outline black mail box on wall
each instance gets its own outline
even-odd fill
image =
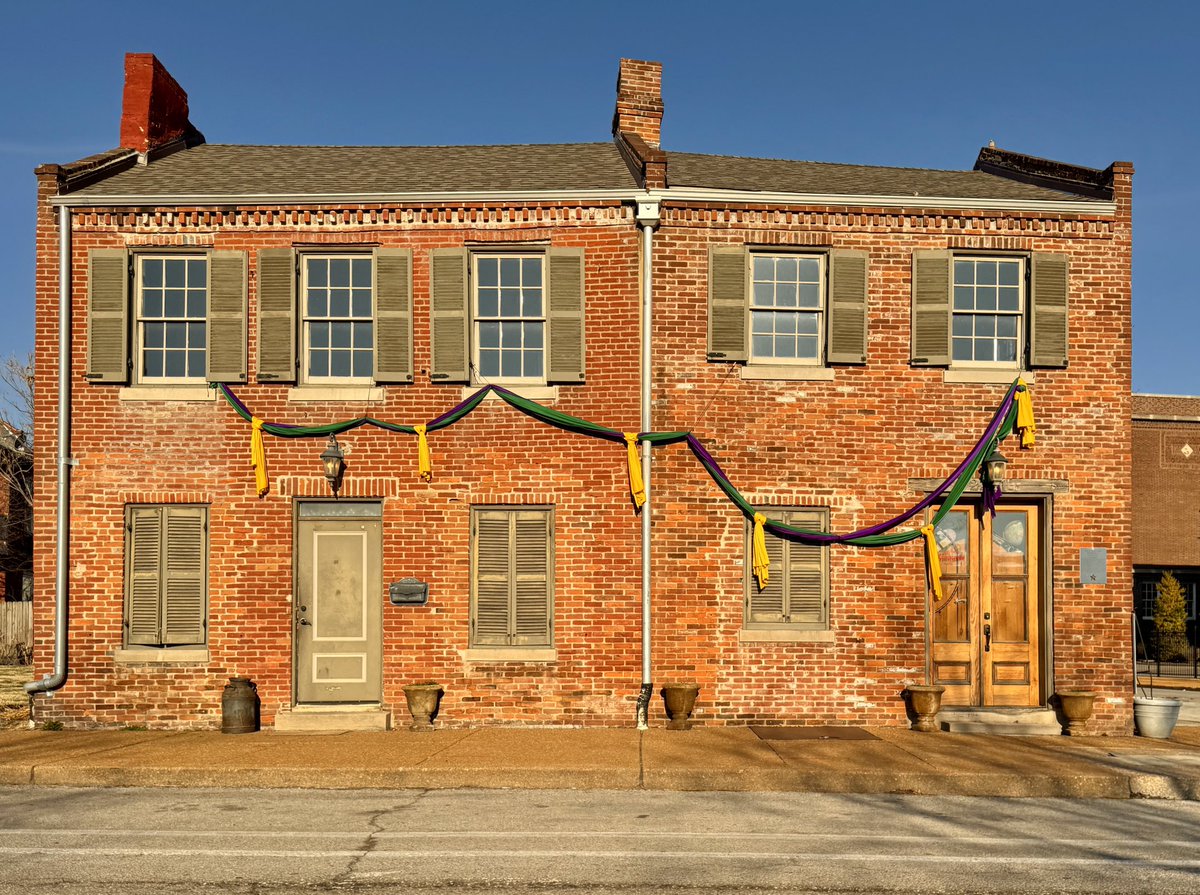
[[[413,578],[405,578],[389,584],[389,594],[391,603],[399,605],[415,604],[422,605],[427,602],[428,594],[428,584]]]

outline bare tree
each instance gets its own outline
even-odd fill
[[[34,377],[32,353],[24,356],[8,356],[0,367],[0,519],[3,523],[0,527],[0,598],[20,599],[32,574],[33,437]]]

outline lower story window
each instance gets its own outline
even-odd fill
[[[206,641],[207,615],[207,507],[192,505],[138,505],[126,507],[126,592],[124,626],[126,644],[132,646],[170,647],[203,645]]]
[[[767,584],[760,588],[753,572],[752,528],[748,524],[746,544],[746,582],[745,627],[758,629],[787,628],[810,630],[826,630],[829,626],[829,573],[827,548],[784,540],[767,533],[765,541],[770,562]],[[795,528],[818,532],[828,529],[828,510],[824,508],[770,507],[759,509],[764,515]]]
[[[553,583],[554,579],[553,512],[550,508],[514,507],[473,507],[471,523],[471,571],[470,646],[510,646],[545,647],[553,645]]]

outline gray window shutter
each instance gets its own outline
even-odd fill
[[[160,611],[161,575],[161,507],[132,507],[129,511],[127,530],[127,548],[126,643],[131,644],[159,645],[161,625]]]
[[[1045,367],[1066,367],[1068,360],[1068,259],[1065,255],[1039,254],[1032,255],[1030,279],[1030,366]]]
[[[511,581],[510,514],[503,511],[477,511],[474,516],[473,586],[475,591],[471,617],[472,645],[505,645],[509,642],[510,594]]]
[[[261,382],[295,382],[297,369],[296,334],[296,264],[294,251],[290,248],[260,250],[258,257],[258,344],[257,379]]]
[[[913,365],[947,366],[950,362],[951,253],[947,251],[934,251],[918,250],[913,252],[911,358]]]
[[[745,361],[747,357],[746,331],[747,321],[747,253],[743,246],[711,246],[709,252],[709,280],[708,359],[722,361]]]
[[[435,382],[470,383],[469,369],[470,357],[468,335],[470,316],[467,283],[467,252],[463,249],[432,249],[431,254],[431,329],[432,357],[430,378]]]
[[[207,340],[207,379],[211,382],[245,382],[247,378],[247,313],[246,290],[246,253],[239,251],[211,252],[209,259]]]
[[[547,255],[548,279],[547,325],[548,333],[547,383],[581,383],[585,378],[584,295],[584,254],[582,248],[551,248]]]
[[[829,254],[829,270],[826,359],[828,363],[865,364],[867,358],[868,280],[868,252],[837,249]]]
[[[129,273],[128,254],[125,249],[96,249],[89,252],[89,281],[87,379],[92,382],[127,384],[130,368],[129,341]]]
[[[164,508],[163,607],[163,628],[162,641],[164,645],[200,644],[205,642],[206,588],[205,509],[201,507],[180,506]]]
[[[549,646],[552,642],[551,621],[552,550],[551,519],[546,511],[520,511],[514,514],[514,559],[515,579],[513,587],[513,607],[512,644],[520,646]]]
[[[765,586],[760,589],[752,567],[752,529],[747,540],[746,563],[746,572],[749,590],[747,601],[747,621],[756,623],[779,624],[784,623],[786,610],[784,564],[785,542],[769,532],[765,533],[765,542],[770,562],[768,580]]]
[[[825,627],[827,623],[827,604],[826,567],[828,550],[819,546],[811,546],[790,542],[786,544],[787,566],[786,578],[788,619],[791,624],[798,624],[807,627]],[[819,510],[798,510],[789,514],[788,522],[795,527],[822,532],[827,527],[824,513]]]
[[[375,250],[375,325],[374,378],[376,382],[411,383],[413,378],[412,285],[412,254],[410,249],[381,248]]]

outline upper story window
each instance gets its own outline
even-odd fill
[[[180,383],[204,380],[206,375],[208,269],[207,256],[138,256],[136,265],[137,345],[137,381],[151,383]]]
[[[333,386],[359,386],[375,383],[412,383],[413,377],[412,310],[412,254],[409,248],[379,248],[355,252],[301,252],[289,247],[260,250],[257,259],[258,352],[256,378],[261,382]]]
[[[762,255],[756,254],[752,257],[750,362],[819,364],[823,358],[824,270],[824,255]]]
[[[960,370],[964,376],[988,375],[989,367],[1004,382],[1012,371],[1036,367],[1065,367],[1068,353],[1068,257],[1061,255],[1034,253],[1027,255],[987,255],[976,252],[944,250],[919,250],[913,252],[911,362],[915,365],[942,366]]]
[[[584,252],[579,248],[538,246],[502,252],[492,248],[442,248],[430,252],[432,362],[429,376],[434,383],[491,384],[530,386],[583,383],[585,348],[584,337]]]
[[[95,383],[156,386],[197,385],[215,381],[237,383],[247,380],[246,253],[214,250],[190,252],[136,251],[121,249],[91,249],[88,261],[87,362],[85,377]]]
[[[474,363],[480,378],[492,382],[545,382],[545,332],[546,322],[543,279],[544,255],[474,255]]]
[[[954,363],[975,363],[1017,366],[1023,342],[1024,285],[1025,279],[1023,258],[956,258],[953,264],[952,357]]]
[[[302,345],[304,380],[311,382],[335,382],[358,383],[371,381],[374,369],[373,262],[372,256],[334,255],[304,255],[302,268],[304,304]]]
[[[833,364],[859,364],[866,363],[868,254],[856,250],[801,251],[759,250],[737,245],[711,247],[709,258],[709,304],[707,358],[711,361],[736,361],[784,376],[783,368],[816,367]]]

